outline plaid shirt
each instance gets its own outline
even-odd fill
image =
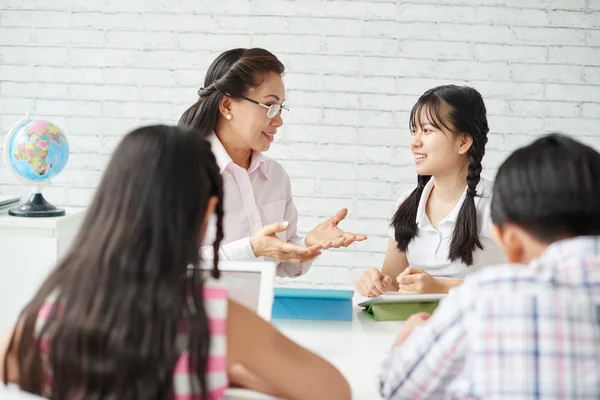
[[[467,399],[600,399],[600,236],[575,238],[554,243],[541,256],[527,265],[490,267],[469,277],[445,298],[426,325],[417,327],[403,344],[387,353],[378,374],[381,395],[387,399],[419,399],[424,398]]]

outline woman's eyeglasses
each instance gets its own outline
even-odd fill
[[[289,109],[287,106],[283,105],[276,104],[268,105],[243,96],[241,97],[244,99],[260,106],[268,109],[267,114],[268,118],[272,119],[284,110],[289,111]]]

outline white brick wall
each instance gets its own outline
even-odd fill
[[[193,100],[208,65],[220,51],[236,46],[263,46],[276,53],[287,66],[286,81],[291,112],[285,116],[286,125],[270,154],[281,161],[291,176],[303,233],[342,206],[351,209],[344,227],[370,235],[370,239],[347,250],[327,251],[316,263],[312,271],[297,281],[306,284],[351,284],[364,268],[381,266],[385,249],[388,220],[398,196],[413,185],[415,175],[408,149],[407,117],[412,104],[425,89],[444,83],[468,83],[482,92],[488,106],[491,130],[484,172],[490,178],[510,151],[546,131],[565,131],[600,149],[600,0],[380,0],[225,0],[214,2],[191,0],[0,0],[0,128],[3,133],[25,112],[53,120],[68,133],[73,153],[67,169],[45,193],[56,204],[87,205],[114,147],[125,132],[137,125],[159,121],[173,123]],[[5,169],[3,162],[0,166],[0,193],[24,192]]]

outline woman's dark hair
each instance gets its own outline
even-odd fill
[[[496,177],[491,207],[491,215],[493,223],[499,226],[509,223],[514,223],[542,241],[551,242],[568,237],[591,235],[600,235],[600,154],[593,149],[569,137],[558,134],[551,134],[538,139],[531,144],[515,151],[500,167]]]
[[[190,128],[201,133],[202,137],[209,137],[216,126],[218,119],[220,101],[224,95],[237,99],[246,96],[249,90],[261,85],[266,73],[273,72],[283,75],[284,71],[284,66],[273,54],[266,50],[259,48],[246,49],[238,48],[226,51],[218,56],[209,67],[204,80],[204,87],[198,91],[199,100],[184,112],[179,121],[179,125]]]
[[[479,92],[472,88],[464,86],[446,85],[436,87],[425,92],[413,107],[410,114],[409,127],[412,132],[419,124],[419,119],[422,109],[426,112],[430,123],[438,129],[445,128],[456,133],[466,134],[472,138],[472,145],[468,153],[467,196],[460,209],[455,226],[448,256],[451,261],[459,259],[467,265],[473,265],[473,252],[478,248],[483,249],[479,236],[480,224],[474,198],[478,196],[476,188],[480,180],[480,174],[482,170],[482,160],[485,153],[485,147],[489,130],[487,121],[485,104]],[[395,231],[395,236],[399,250],[405,252],[410,242],[417,235],[417,228],[416,217],[420,199],[425,186],[432,176],[418,175],[418,186],[399,207],[394,216],[391,224]],[[442,115],[442,105],[447,105],[449,113],[445,119]]]
[[[137,129],[125,136],[114,153],[71,249],[52,272],[20,315],[19,322],[23,328],[18,349],[19,386],[26,391],[42,395],[44,376],[41,364],[40,337],[47,337],[50,342],[49,367],[52,373],[51,393],[43,393],[53,399],[83,398],[88,399],[165,399],[173,393],[173,370],[181,349],[175,348],[178,327],[185,323],[189,337],[190,371],[197,371],[197,379],[203,394],[208,392],[205,376],[209,345],[209,330],[201,292],[203,284],[199,271],[201,232],[210,196],[217,196],[217,227],[212,275],[218,277],[218,248],[223,235],[222,185],[219,170],[209,144],[193,131],[169,126],[150,126]],[[53,297],[52,311],[40,330],[36,323],[41,307]],[[189,266],[197,267],[189,273]],[[14,333],[10,346],[14,345]]]

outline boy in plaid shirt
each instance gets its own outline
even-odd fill
[[[565,136],[553,134],[543,137],[513,153],[500,168],[497,174],[491,208],[494,236],[505,254],[507,265],[490,267],[469,277],[446,297],[432,316],[424,313],[416,314],[406,321],[392,348],[386,355],[378,374],[381,395],[387,399],[443,398],[448,399],[600,399],[600,154],[591,148]]]

